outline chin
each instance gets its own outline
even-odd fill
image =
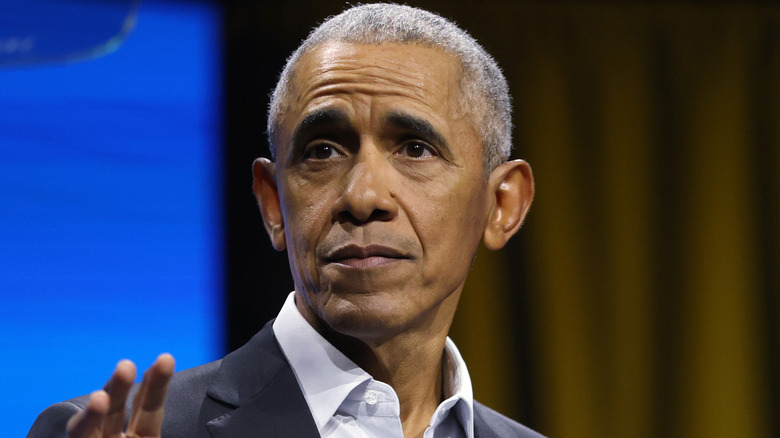
[[[407,318],[408,312],[398,309],[396,303],[388,303],[377,296],[362,295],[357,297],[351,296],[346,299],[338,296],[332,296],[319,312],[320,318],[328,328],[340,334],[361,339],[367,339],[387,337],[405,331],[408,324]]]

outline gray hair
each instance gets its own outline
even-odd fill
[[[376,45],[386,43],[420,44],[429,47],[436,47],[457,57],[461,64],[460,87],[464,108],[468,108],[475,127],[480,136],[485,152],[484,166],[487,173],[508,159],[511,152],[512,108],[507,82],[496,62],[473,37],[454,23],[434,13],[404,5],[377,3],[356,6],[328,19],[312,31],[293,54],[289,57],[274,91],[269,105],[267,130],[272,158],[276,158],[275,136],[280,117],[291,92],[291,80],[295,67],[303,55],[320,45],[329,42],[339,42]]]

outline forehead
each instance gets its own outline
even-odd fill
[[[373,79],[386,85],[395,84],[412,88],[424,86],[439,87],[443,85],[457,84],[460,71],[460,64],[456,57],[439,48],[418,44],[387,43],[379,44],[364,44],[341,42],[328,42],[316,46],[302,55],[293,73],[293,87],[305,86],[312,79],[336,78],[338,74],[354,73],[355,77],[362,76],[366,79]]]
[[[325,104],[345,104],[348,100],[353,106],[360,101],[392,105],[414,111],[426,112],[439,118],[438,122],[445,123],[450,119],[457,119],[462,111],[460,87],[460,64],[457,58],[438,48],[414,44],[389,43],[376,45],[330,42],[315,47],[301,56],[291,76],[290,86],[284,118],[294,124],[296,118],[315,107]]]

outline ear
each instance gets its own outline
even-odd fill
[[[286,249],[284,223],[276,178],[275,164],[266,158],[257,158],[253,164],[253,191],[258,203],[262,215],[265,228],[271,240],[272,246],[278,251],[282,251]]]
[[[522,160],[513,160],[499,166],[491,172],[488,184],[491,197],[491,205],[490,212],[483,236],[485,246],[489,249],[494,250],[501,249],[506,243],[520,228],[532,203],[534,192],[534,186],[533,175],[529,164]]]

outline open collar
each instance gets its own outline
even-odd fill
[[[291,366],[303,393],[318,429],[322,431],[350,393],[362,383],[372,379],[370,375],[344,355],[317,332],[303,317],[297,309],[293,292],[287,298],[273,325],[274,332],[281,348]]]
[[[224,358],[214,380],[207,391],[208,396],[218,403],[212,403],[208,410],[203,409],[201,413],[209,431],[214,438],[248,436],[272,436],[319,437],[318,431],[291,368],[283,355],[273,334],[272,323],[269,323],[245,345]]]

